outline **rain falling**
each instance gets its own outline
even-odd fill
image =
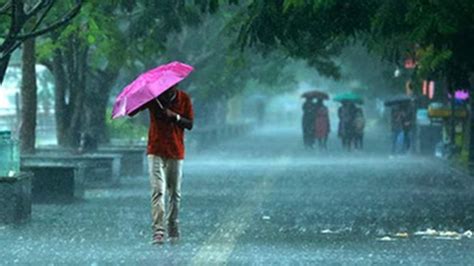
[[[474,265],[474,142],[471,91],[474,85],[474,22],[472,1],[370,0],[351,1],[251,0],[150,1],[16,0],[0,2],[0,249],[0,265]]]

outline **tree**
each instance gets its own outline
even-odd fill
[[[83,2],[82,0],[76,0],[74,5],[60,12],[60,16],[53,16],[51,11],[59,5],[58,1],[50,0],[10,0],[3,3],[0,7],[0,31],[3,37],[0,46],[0,83],[2,82],[12,53],[20,46],[22,42],[28,39],[40,36],[57,29],[67,24],[78,14]]]
[[[371,0],[351,1],[334,0],[320,1],[280,0],[275,1],[265,0],[263,1],[252,1],[247,10],[239,15],[238,20],[243,20],[239,38],[239,43],[244,47],[256,47],[264,52],[269,50],[278,49],[283,51],[289,56],[306,60],[309,64],[317,69],[321,74],[336,78],[340,77],[339,68],[333,61],[340,53],[345,44],[360,32],[370,27],[370,16],[376,1]]]
[[[166,45],[167,49],[162,58],[170,59],[177,59],[189,63],[195,67],[197,71],[193,73],[188,87],[193,99],[196,112],[196,122],[205,121],[205,125],[210,126],[225,123],[227,101],[235,96],[241,95],[248,90],[250,82],[254,85],[251,90],[255,91],[270,87],[275,91],[286,89],[285,84],[294,84],[293,72],[285,68],[292,61],[282,53],[274,52],[262,55],[253,49],[241,51],[235,45],[235,39],[238,33],[235,27],[229,25],[235,13],[240,11],[241,7],[232,6],[226,8],[222,7],[213,14],[203,15],[201,19],[201,23],[197,26],[184,27],[181,31],[171,35]]]
[[[113,3],[95,3],[91,2],[83,5],[82,11],[77,20],[60,33],[56,32],[50,34],[48,39],[42,41],[40,51],[41,63],[47,66],[53,74],[55,81],[55,110],[58,145],[72,147],[78,147],[80,141],[81,133],[86,133],[102,139],[101,133],[106,130],[94,130],[94,123],[96,119],[100,120],[100,114],[105,113],[110,88],[115,80],[121,66],[122,55],[126,53],[126,49],[120,50],[126,47],[126,43],[121,44],[120,35],[117,30],[119,23],[117,17],[111,16],[115,8]]]
[[[474,30],[471,26],[474,22],[474,2],[465,0],[447,1],[426,1],[420,0],[410,1],[404,0],[395,2],[385,1],[374,18],[375,37],[382,45],[392,40],[403,39],[405,43],[412,47],[411,51],[418,62],[416,72],[419,79],[437,79],[443,81],[444,90],[452,93],[455,89],[469,89],[472,93],[474,86],[472,82],[474,74],[474,52],[471,47],[474,40]],[[469,161],[474,162],[474,134],[470,133]],[[474,132],[474,116],[471,112],[470,121],[470,132]],[[392,50],[398,52],[405,47],[394,44]],[[471,110],[474,108],[474,102],[471,96]],[[453,124],[451,139],[454,139],[454,126]]]
[[[126,68],[131,72],[141,72],[157,63],[156,57],[164,50],[164,43],[169,32],[180,31],[182,25],[197,20],[194,10],[184,5],[184,1],[150,1],[146,0],[136,1],[127,1],[118,0],[106,2],[88,2],[84,4],[79,18],[62,32],[51,34],[48,40],[41,44],[41,62],[49,68],[55,77],[55,102],[58,144],[62,146],[78,147],[81,133],[89,134],[94,142],[103,142],[107,140],[105,125],[105,116],[111,91],[120,73],[125,73]]]

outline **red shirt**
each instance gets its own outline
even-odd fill
[[[148,136],[148,141],[147,152],[148,154],[160,156],[166,158],[183,160],[185,152],[184,145],[184,129],[178,126],[174,119],[165,117],[160,109],[159,105],[155,102],[152,102],[147,106],[150,114],[150,124]],[[185,92],[178,90],[176,96],[172,101],[168,108],[183,117],[193,121],[194,115],[190,98]]]

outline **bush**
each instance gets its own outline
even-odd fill
[[[108,108],[106,116],[106,125],[110,138],[128,139],[139,140],[143,140],[147,138],[148,130],[147,126],[143,125],[138,119],[129,119],[125,118],[112,120],[111,116],[112,110]]]

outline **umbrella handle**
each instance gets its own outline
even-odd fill
[[[161,109],[164,110],[164,108],[161,102],[156,98],[155,99]]]

